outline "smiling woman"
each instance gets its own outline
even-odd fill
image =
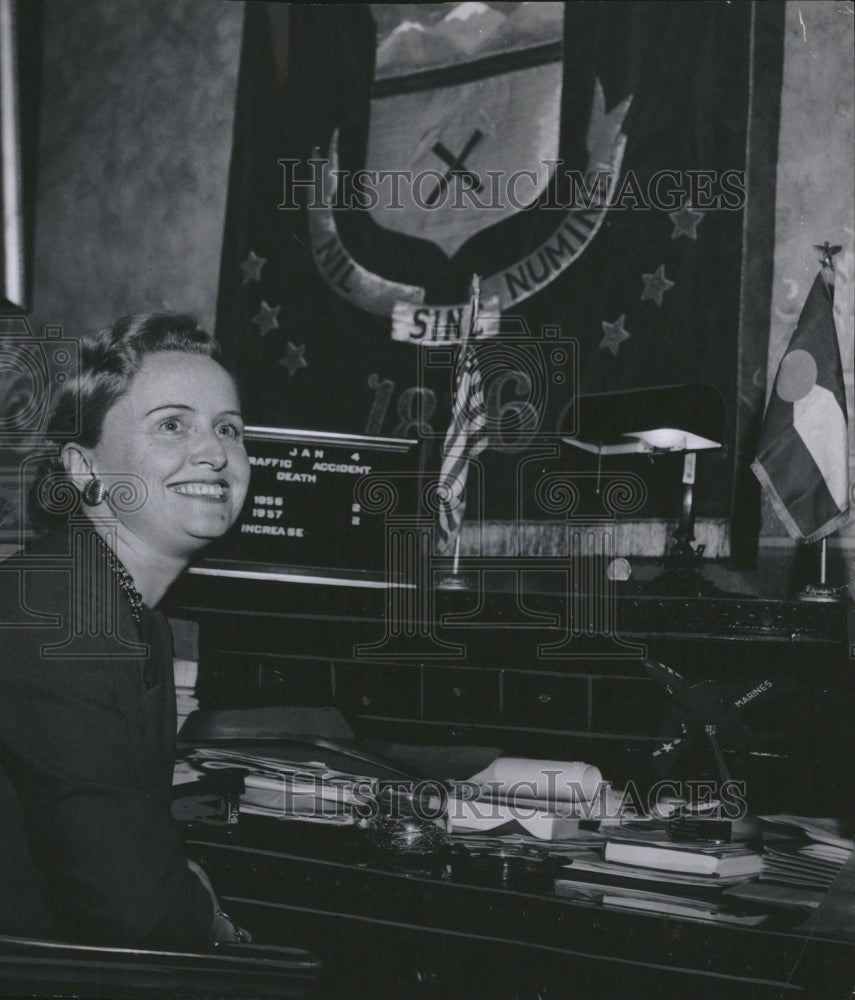
[[[62,450],[62,462],[83,497],[94,482],[106,484],[101,498],[88,511],[93,520],[118,517],[117,531],[118,555],[129,568],[148,604],[154,605],[195,552],[230,528],[241,508],[248,483],[249,468],[242,438],[242,425],[236,388],[230,374],[211,356],[163,350],[145,358],[126,391],[105,415],[99,440],[91,448],[79,441],[66,442]],[[141,500],[119,510],[109,500],[117,488]]]
[[[0,568],[0,832],[0,933],[35,935],[108,945],[197,948],[216,941],[249,938],[222,912],[207,876],[184,858],[179,831],[170,814],[175,725],[175,703],[170,626],[155,606],[195,553],[228,530],[242,506],[249,478],[237,389],[213,339],[185,315],[151,314],[129,317],[82,341],[80,372],[60,389],[47,432],[51,449],[32,486],[30,502],[34,523],[54,528]]]

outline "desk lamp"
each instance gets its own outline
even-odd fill
[[[721,447],[726,435],[726,408],[721,394],[712,385],[691,383],[579,396],[569,411],[562,432],[562,439],[570,445],[598,455],[684,453],[683,476],[683,499],[679,521],[671,548],[666,557],[666,568],[658,582],[660,589],[681,593],[706,591],[708,587],[697,572],[697,564],[703,552],[703,546],[693,547],[694,535],[693,491],[697,451]]]

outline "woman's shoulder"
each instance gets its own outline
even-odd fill
[[[26,540],[24,547],[0,563],[0,625],[14,624],[19,616],[29,618],[28,612],[53,612],[67,608],[73,579],[81,580],[79,569],[81,547],[74,543],[72,526],[64,526]]]
[[[27,561],[51,557],[69,557],[71,552],[72,525],[62,525],[46,532],[36,533],[31,533],[22,538],[22,544],[8,554],[6,558],[0,563],[0,568],[19,565]]]
[[[33,624],[33,613],[54,613],[68,603],[70,580],[67,544],[64,549],[61,533],[50,532],[50,536],[29,540],[23,548],[0,563],[0,630],[7,641],[20,631],[15,625]]]
[[[102,550],[95,540],[96,533],[91,524],[72,524],[28,541],[23,550],[0,564],[0,660],[4,650],[47,646],[56,647],[54,658],[104,657],[118,652],[121,656],[138,655],[136,634],[126,601],[109,574]]]

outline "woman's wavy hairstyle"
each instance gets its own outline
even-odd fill
[[[66,473],[59,451],[64,444],[76,443],[87,448],[94,448],[100,441],[106,414],[127,391],[146,358],[160,352],[179,352],[207,356],[221,365],[229,374],[233,374],[221,355],[218,342],[189,315],[166,312],[126,315],[109,327],[83,337],[80,342],[79,370],[57,390],[45,433],[46,447],[50,452],[38,466],[28,496],[28,513],[34,528],[45,529],[63,523],[79,508],[80,497]]]

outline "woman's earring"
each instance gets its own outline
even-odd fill
[[[106,488],[103,482],[93,475],[92,478],[87,482],[82,492],[82,497],[87,506],[93,507],[99,505],[103,500],[106,494]]]

